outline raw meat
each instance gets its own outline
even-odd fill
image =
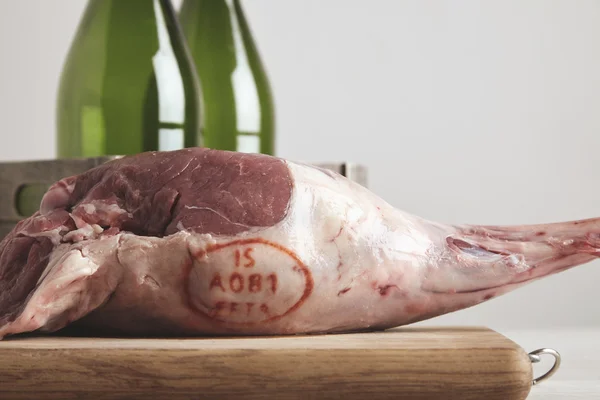
[[[60,180],[45,194],[37,214],[20,222],[0,244],[0,337],[37,330],[51,332],[70,326],[123,335],[253,335],[340,332],[388,328],[418,321],[481,303],[540,278],[595,259],[600,245],[600,219],[531,226],[501,227],[464,225],[453,226],[425,220],[392,207],[367,189],[331,171],[268,156],[195,148],[169,152],[149,152],[112,161],[76,176]]]

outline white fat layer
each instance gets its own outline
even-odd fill
[[[40,232],[32,233],[24,231],[20,232],[21,235],[29,237],[46,237],[51,240],[52,244],[56,246],[60,244],[62,240],[61,232],[69,230],[64,226],[60,226],[51,230]]]

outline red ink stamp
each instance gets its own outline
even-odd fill
[[[214,320],[238,324],[252,324],[276,320],[298,309],[310,295],[313,289],[312,275],[306,265],[290,250],[278,244],[260,238],[256,238],[212,245],[202,251],[202,257],[196,257],[187,280],[187,287],[189,303],[194,310]]]

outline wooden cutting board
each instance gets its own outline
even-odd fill
[[[60,337],[13,337],[0,341],[0,399],[235,399],[437,399],[468,399],[502,400],[525,399],[531,388],[532,368],[527,352],[509,339],[487,328],[410,328],[406,327],[382,332],[309,336],[245,338],[173,339],[139,339]]]

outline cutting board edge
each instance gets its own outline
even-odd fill
[[[0,348],[0,397],[9,398],[22,394],[42,399],[67,399],[92,393],[94,398],[105,399],[122,398],[125,394],[130,398],[188,398],[194,393],[205,393],[204,398],[227,398],[241,394],[250,399],[274,398],[293,399],[296,392],[310,393],[322,399],[343,397],[347,400],[376,396],[380,398],[399,398],[410,393],[411,398],[432,399],[437,398],[476,399],[484,392],[487,400],[521,400],[527,397],[531,388],[531,366],[525,351],[513,341],[486,327],[477,330],[456,328],[456,340],[486,341],[491,337],[504,345],[485,348],[485,342],[471,350],[449,346],[445,349],[433,348],[426,350],[419,348],[409,351],[405,348],[392,348],[358,349],[347,348],[329,349],[294,348],[284,349],[218,349],[158,348],[145,353],[145,349],[127,348],[26,348]],[[420,328],[394,330],[383,336],[414,335]],[[453,328],[444,328],[445,337]],[[336,334],[335,341],[346,336]],[[376,337],[362,334],[368,340]],[[424,334],[436,330],[424,329]]]

